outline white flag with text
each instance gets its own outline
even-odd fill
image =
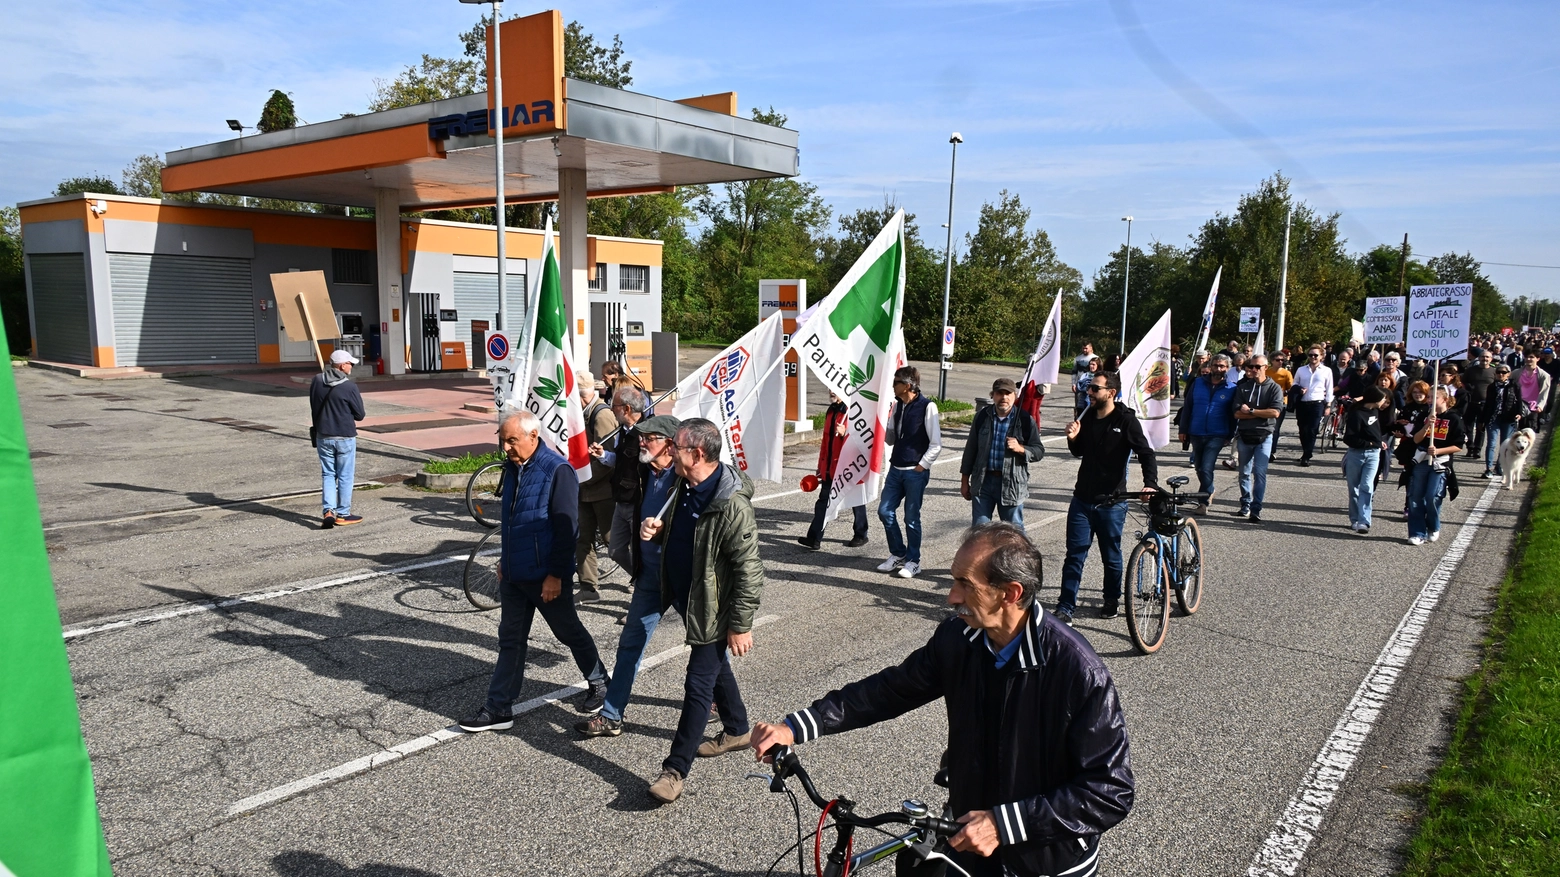
[[[724,438],[722,461],[747,473],[750,478],[779,482],[783,472],[784,394],[784,370],[777,367],[784,356],[784,328],[780,313],[775,313],[678,383],[673,415],[684,420],[695,417],[707,418],[720,428]]]

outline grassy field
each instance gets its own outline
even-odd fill
[[[1428,783],[1423,823],[1410,847],[1405,875],[1560,875],[1560,478],[1543,477],[1543,470],[1533,470],[1542,479],[1513,568],[1503,581],[1480,669],[1469,681],[1446,760]]]

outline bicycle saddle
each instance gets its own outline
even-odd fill
[[[1175,476],[1168,479],[1166,483],[1173,488],[1179,488],[1185,486],[1190,480],[1188,476]]]

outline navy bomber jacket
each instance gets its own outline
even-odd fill
[[[1100,835],[1127,817],[1135,796],[1125,721],[1109,670],[1084,638],[1035,605],[1020,638],[1018,654],[999,670],[983,633],[952,617],[938,626],[929,642],[899,664],[830,693],[785,719],[799,743],[892,719],[941,698],[947,712],[950,803],[955,814],[991,809],[1002,841],[996,853],[1013,875],[1093,874]]]

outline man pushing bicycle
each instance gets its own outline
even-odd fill
[[[954,860],[971,875],[1060,875],[1089,877],[1097,872],[1099,836],[1128,816],[1135,796],[1125,721],[1110,673],[1086,640],[1037,605],[1042,557],[1021,529],[1008,523],[988,523],[970,530],[952,563],[953,584],[947,600],[957,615],[939,625],[929,641],[899,664],[832,692],[776,724],[756,723],[750,743],[762,760],[773,745],[787,746],[889,720],[941,698],[947,711],[949,802],[964,828],[950,839]]]

